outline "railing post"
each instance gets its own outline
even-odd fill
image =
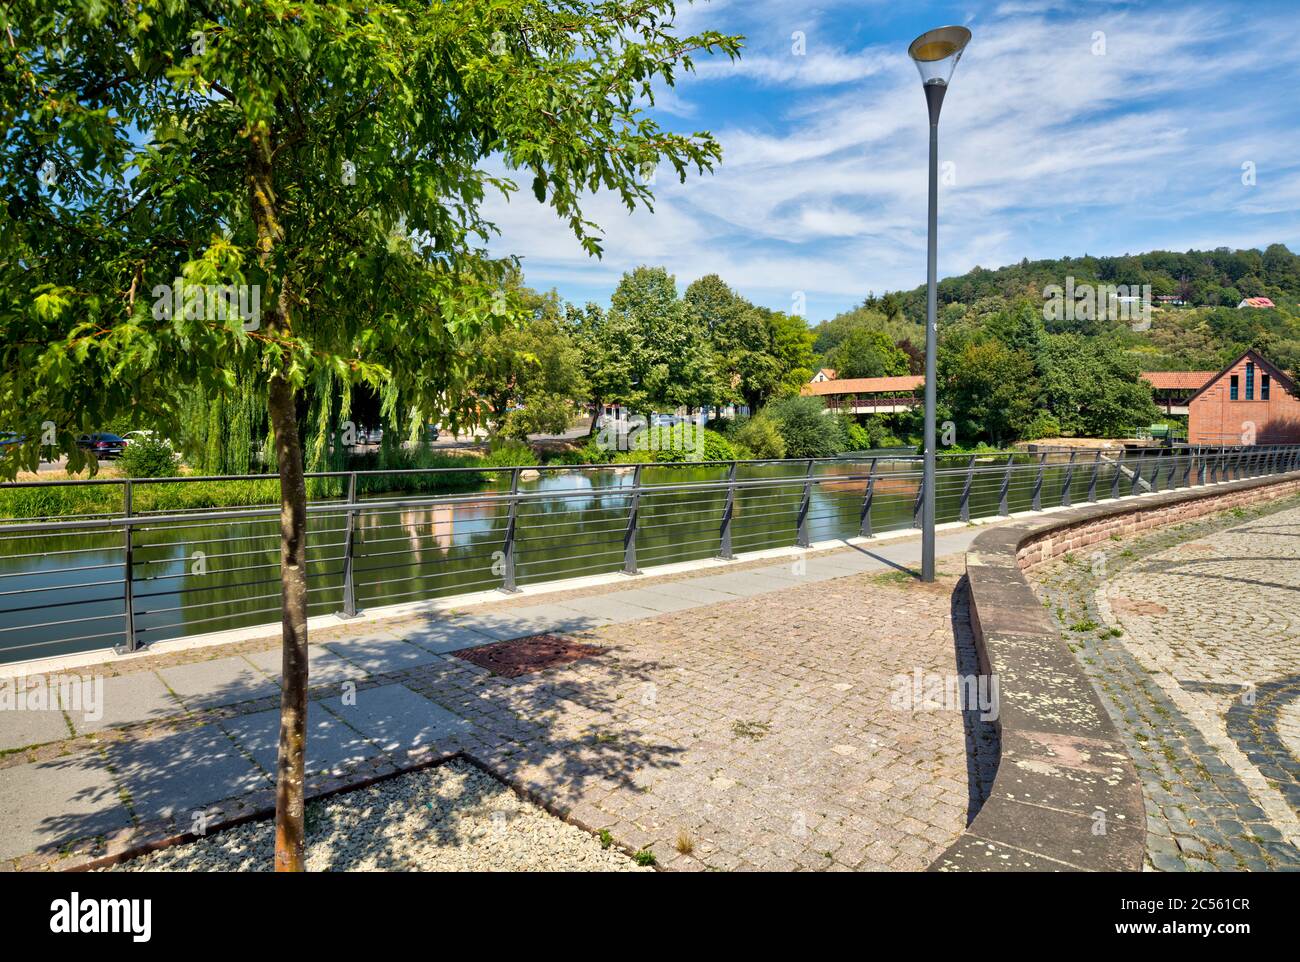
[[[1014,459],[1014,454],[1009,454],[1002,483],[1000,490],[999,513],[1002,517],[1010,515],[1009,508],[1009,490],[1012,474]]]
[[[1101,463],[1101,450],[1097,449],[1093,464],[1088,488],[1087,499],[1089,503],[1095,503],[1097,499],[1096,496],[1096,491],[1099,478],[1099,471]]]
[[[1203,446],[1198,444],[1196,458],[1198,485],[1205,486],[1207,482],[1207,466]]]
[[[629,575],[636,575],[640,573],[637,566],[636,549],[636,542],[638,526],[639,504],[641,485],[642,465],[635,465],[632,484],[633,489],[624,540],[624,564],[623,573]]]
[[[123,570],[125,623],[124,630],[126,643],[124,651],[135,652],[139,648],[135,624],[133,574],[133,527],[128,519],[124,524],[124,557]],[[129,479],[124,482],[123,503],[123,511],[125,518],[129,519],[133,513],[133,498],[132,483]]]
[[[1031,507],[1033,511],[1037,511],[1041,510],[1041,492],[1044,478],[1045,466],[1047,456],[1046,452],[1039,455],[1038,465],[1032,495],[1032,500]]]
[[[1121,449],[1118,460],[1115,463],[1115,469],[1113,473],[1111,485],[1111,500],[1117,500],[1120,496],[1120,485],[1123,472],[1124,453]]]
[[[720,547],[718,557],[724,560],[733,560],[734,556],[732,544],[732,526],[735,498],[737,464],[732,460],[728,470],[726,500],[720,528]]]
[[[510,496],[503,554],[503,579],[502,590],[506,592],[516,592],[516,533],[518,516],[519,488],[521,469],[516,467],[511,470]]]
[[[1138,454],[1137,465],[1133,470],[1133,476],[1130,488],[1130,496],[1137,495],[1141,481],[1142,465],[1142,454]]]
[[[875,474],[877,459],[872,457],[870,465],[866,488],[861,514],[859,535],[864,538],[869,538],[873,536],[872,531],[871,512],[874,494]]]
[[[973,476],[976,459],[976,455],[971,455],[968,464],[968,468],[961,495],[960,506],[960,518],[962,522],[970,522],[970,510],[969,501],[973,483]]]
[[[912,527],[917,528],[922,527],[921,513],[925,495],[925,479],[924,472],[922,472],[913,506],[913,520]]]
[[[808,459],[798,516],[796,546],[807,548],[810,543],[808,527],[808,518],[810,507],[812,484],[812,480],[815,464],[814,459]]]
[[[1191,476],[1193,465],[1193,456],[1189,447],[1187,455],[1187,459],[1183,474],[1182,487],[1186,488],[1191,486]]]
[[[356,520],[356,511],[350,507],[345,513],[342,596],[342,617],[351,618],[357,615],[354,578],[354,543]],[[357,488],[357,475],[354,471],[348,475],[346,502],[349,506],[356,504]]]
[[[1074,474],[1077,451],[1071,450],[1061,494],[1061,506],[1068,507],[1072,505],[1072,494],[1071,490],[1073,474]]]

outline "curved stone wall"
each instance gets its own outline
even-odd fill
[[[932,871],[1141,871],[1145,853],[1145,815],[1139,777],[1102,702],[1021,571],[1097,542],[1300,491],[1300,472],[1160,493],[1043,515],[987,530],[976,538],[966,556],[972,623],[983,673],[999,676],[1001,760],[988,800],[960,838],[930,867]]]

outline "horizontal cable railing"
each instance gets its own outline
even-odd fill
[[[310,474],[320,484],[307,507],[308,613],[354,616],[363,608],[386,605],[607,572],[637,573],[645,566],[859,537],[920,525],[924,498],[922,460],[917,454],[882,453],[877,457],[610,465],[456,468]],[[120,494],[120,510],[0,520],[0,662],[111,647],[131,652],[160,639],[268,623],[279,610],[279,506],[274,503],[186,509],[140,509],[140,492],[195,481],[278,483],[264,474],[239,477],[25,482],[0,485],[0,491],[43,486],[114,486]],[[957,522],[1201,485],[1300,469],[1300,445],[1245,447],[1182,447],[1117,451],[1066,449],[938,454],[935,478],[937,523]],[[427,484],[431,476],[449,492],[404,494],[401,485]]]

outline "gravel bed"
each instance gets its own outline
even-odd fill
[[[307,868],[312,871],[646,871],[618,849],[603,849],[598,839],[520,798],[512,790],[467,762],[455,760],[308,805],[307,814]],[[114,871],[269,871],[272,867],[274,828],[272,819],[239,826],[197,841],[160,850],[112,867]]]

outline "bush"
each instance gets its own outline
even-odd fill
[[[1032,440],[1056,438],[1061,437],[1061,427],[1056,417],[1049,412],[1041,411],[1034,418],[1026,428],[1024,434],[1024,440]]]
[[[786,457],[799,459],[808,458],[833,457],[844,451],[847,445],[842,419],[827,415],[824,403],[819,397],[799,396],[772,402],[762,411],[775,420],[786,446]]]
[[[179,461],[177,455],[168,442],[152,436],[130,439],[118,463],[123,476],[133,478],[165,478],[174,477],[179,474]]]
[[[736,455],[731,443],[719,433],[690,424],[678,424],[671,426],[648,427],[636,433],[632,439],[631,450],[623,453],[637,455],[633,460],[667,462],[696,461],[732,461]]]
[[[538,464],[540,459],[529,445],[517,440],[497,440],[492,443],[487,454],[482,460],[482,465],[494,467],[506,467],[533,466]]]
[[[849,449],[856,451],[864,451],[873,447],[871,436],[866,428],[850,419],[846,421],[845,428],[846,437]]]
[[[753,417],[746,419],[734,430],[734,443],[743,448],[746,454],[753,459],[777,459],[784,458],[786,453],[786,444],[780,432],[777,422],[765,413],[759,413]]]

